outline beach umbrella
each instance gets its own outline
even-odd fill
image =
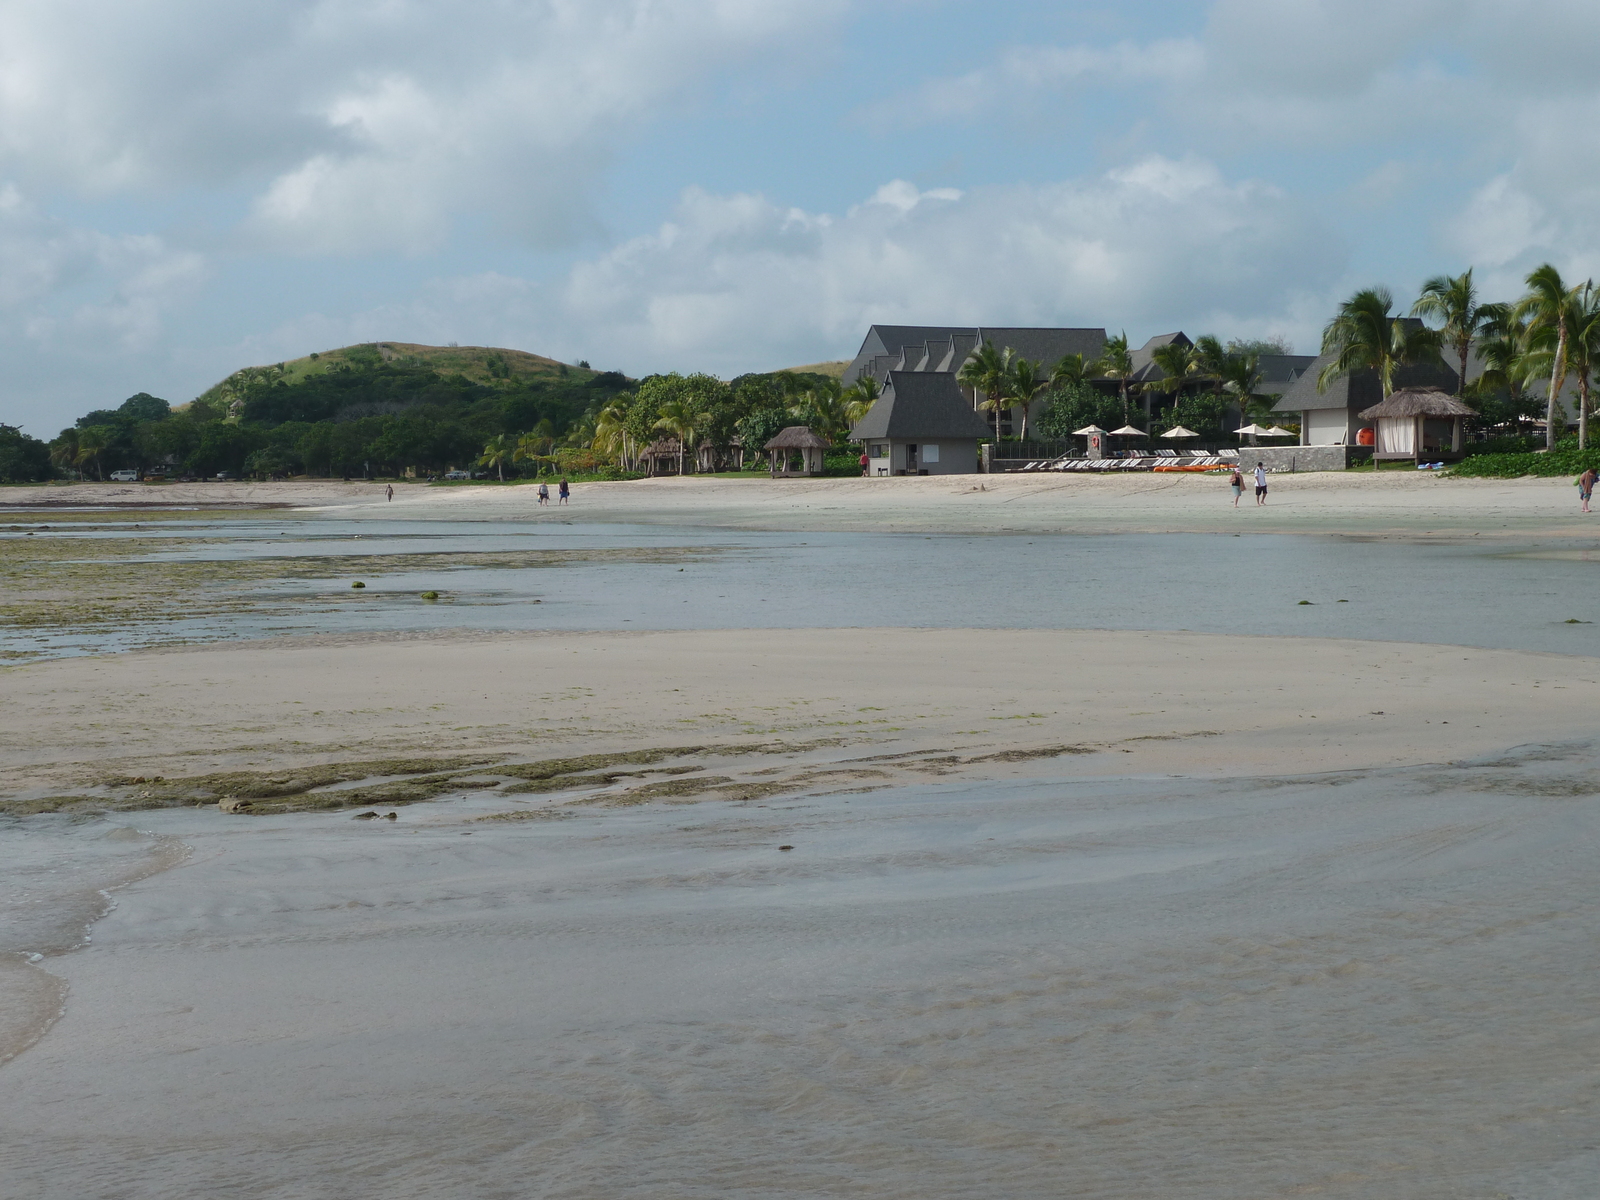
[[[1264,431],[1264,435],[1277,437],[1282,436],[1298,436],[1291,431],[1275,425]]]
[[[1179,425],[1158,436],[1165,439],[1190,439],[1199,437],[1199,434],[1180,425]]]
[[[1126,425],[1116,430],[1112,431],[1111,436],[1137,436],[1141,437],[1148,436],[1145,432],[1129,425]]]
[[[1269,435],[1271,431],[1254,423],[1250,424],[1232,431],[1240,435],[1251,435],[1256,436],[1265,435]]]
[[[1093,423],[1087,426],[1073,432],[1073,436],[1088,435],[1107,432]]]

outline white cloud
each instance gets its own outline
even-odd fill
[[[60,335],[110,337],[129,349],[145,347],[160,333],[164,313],[194,292],[207,276],[205,258],[152,235],[114,235],[71,226],[40,214],[13,184],[0,188],[0,334],[48,342]]]
[[[1088,180],[984,188],[939,197],[897,180],[840,217],[799,213],[754,195],[713,196],[690,190],[670,223],[575,269],[551,318],[625,355],[630,365],[702,366],[728,373],[814,358],[853,347],[870,321],[1112,325],[1147,334],[1184,320],[1227,314],[1237,323],[1278,327],[1301,291],[1326,288],[1342,266],[1338,244],[1301,207],[1275,188],[1251,182],[1229,182],[1208,162],[1151,157]]]
[[[105,194],[131,190],[166,197],[187,188],[243,189],[254,196],[249,230],[268,246],[317,254],[424,250],[441,244],[459,213],[482,213],[535,243],[557,243],[589,228],[588,194],[614,149],[663,111],[685,102],[713,75],[760,51],[794,52],[843,13],[848,0],[508,0],[484,6],[401,0],[263,0],[243,7],[192,0],[16,0],[0,8],[0,164],[30,185]]]

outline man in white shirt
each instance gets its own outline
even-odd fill
[[[1265,505],[1267,493],[1267,475],[1263,463],[1258,461],[1254,471],[1256,502],[1258,506]]]

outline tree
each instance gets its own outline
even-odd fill
[[[861,421],[874,405],[880,394],[880,389],[876,378],[870,375],[864,375],[842,393],[841,400],[847,420],[852,427]]]
[[[1436,319],[1443,323],[1438,332],[1442,341],[1456,350],[1459,363],[1457,398],[1461,397],[1465,388],[1469,355],[1473,342],[1480,337],[1491,314],[1479,302],[1470,269],[1455,277],[1444,275],[1433,277],[1423,284],[1420,296],[1411,309],[1412,316]]]
[[[1334,359],[1319,374],[1317,386],[1320,393],[1339,377],[1360,369],[1371,369],[1377,373],[1383,398],[1387,399],[1393,389],[1393,375],[1398,367],[1419,361],[1439,345],[1438,333],[1418,323],[1411,323],[1392,315],[1393,299],[1388,289],[1381,286],[1358,291],[1342,304],[1335,316],[1324,329],[1321,353],[1334,355]]]
[[[516,444],[509,435],[501,434],[490,439],[485,445],[482,454],[478,460],[478,465],[496,469],[499,481],[504,482],[504,466],[506,462],[512,460],[517,448]]]
[[[79,456],[78,429],[64,429],[59,436],[50,443],[49,454],[51,463],[59,469],[78,472]]]
[[[1515,305],[1493,303],[1484,305],[1484,335],[1479,344],[1479,355],[1484,364],[1484,372],[1473,385],[1474,401],[1486,421],[1491,424],[1522,420],[1534,416],[1534,409],[1525,392],[1529,371],[1529,341],[1527,316],[1515,313]],[[1502,405],[1497,394],[1501,388],[1505,391],[1508,403]]]
[[[1600,292],[1592,280],[1568,292],[1563,321],[1533,328],[1528,337],[1529,346],[1520,363],[1525,376],[1532,377],[1554,366],[1554,360],[1560,351],[1559,328],[1563,322],[1566,330],[1565,361],[1557,391],[1564,383],[1569,372],[1576,381],[1579,394],[1579,447],[1586,448],[1590,390],[1595,368],[1600,365]]]
[[[1027,360],[1019,358],[1012,365],[1009,380],[1009,397],[1022,412],[1023,416],[1021,432],[1021,438],[1026,442],[1030,406],[1040,394],[1050,387],[1049,381],[1040,371],[1038,365]]]
[[[1238,399],[1241,416],[1253,420],[1256,415],[1266,416],[1265,412],[1258,413],[1254,411],[1261,402],[1271,399],[1259,391],[1262,378],[1259,362],[1259,355],[1254,352],[1229,354],[1221,372],[1222,389]]]
[[[1556,268],[1548,263],[1537,268],[1528,275],[1526,282],[1529,292],[1515,306],[1516,313],[1527,318],[1530,338],[1553,339],[1546,417],[1546,449],[1553,449],[1557,439],[1557,396],[1566,376],[1569,333],[1570,300],[1576,289],[1567,287]]]
[[[625,424],[627,410],[623,404],[614,401],[599,412],[596,418],[591,448],[598,453],[613,458],[623,465],[631,465],[630,440]]]
[[[1050,369],[1049,386],[1054,389],[1082,383],[1085,375],[1086,365],[1082,353],[1067,353]]]
[[[98,479],[103,480],[103,473],[100,468],[100,456],[111,443],[113,431],[109,427],[101,425],[90,425],[78,431],[77,438],[76,463],[80,467],[87,462],[94,462]]]
[[[40,440],[25,434],[18,427],[0,424],[0,483],[21,483],[40,482],[50,479],[52,472],[52,457],[50,447]]]
[[[673,398],[660,405],[659,415],[653,427],[669,433],[676,437],[679,443],[678,462],[678,475],[684,475],[685,450],[688,443],[693,440],[696,414],[692,405],[685,399]]]
[[[1127,336],[1125,330],[1115,337],[1108,338],[1103,346],[1101,356],[1086,368],[1093,375],[1118,381],[1124,426],[1129,423],[1130,379],[1134,372]]]
[[[513,462],[533,461],[537,463],[553,460],[555,438],[553,425],[545,419],[532,431],[524,434],[516,440],[510,456]],[[536,475],[543,467],[536,467]]]
[[[1008,389],[1011,367],[1012,351],[1008,348],[1003,351],[986,341],[974,349],[962,366],[957,375],[958,382],[973,389],[984,397],[976,406],[981,410],[994,412],[995,435],[998,440],[1001,430],[1001,410],[1005,393]]]

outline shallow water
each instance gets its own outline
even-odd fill
[[[353,576],[266,582],[249,590],[256,605],[146,628],[124,625],[62,631],[0,630],[0,649],[54,655],[113,651],[166,640],[212,641],[289,634],[449,629],[583,630],[911,626],[939,627],[1144,629],[1409,641],[1600,655],[1600,561],[1552,546],[1477,547],[1283,536],[1154,535],[973,537],[956,535],[751,533],[684,527],[531,522],[407,522],[277,515],[261,518],[162,524],[159,535],[214,540],[214,544],[170,548],[106,570],[135,572],[160,562],[524,551],[681,551],[690,558],[656,562],[580,561],[556,566],[403,570],[364,578],[365,589],[352,591]],[[115,530],[85,529],[51,535],[97,539],[123,536]],[[442,593],[437,603],[419,598],[429,590]]]
[[[189,865],[126,891],[90,947],[56,963],[73,987],[68,1014],[47,1040],[8,1066],[0,1099],[0,1192],[48,1197],[1021,1197],[1590,1197],[1597,1169],[1600,1000],[1596,998],[1600,754],[1584,745],[1453,767],[1210,783],[1157,779],[940,786],[753,806],[662,807],[511,826],[456,823],[495,804],[480,796],[408,809],[393,826],[319,815],[239,822],[192,810],[139,814],[139,824],[195,846]]]

